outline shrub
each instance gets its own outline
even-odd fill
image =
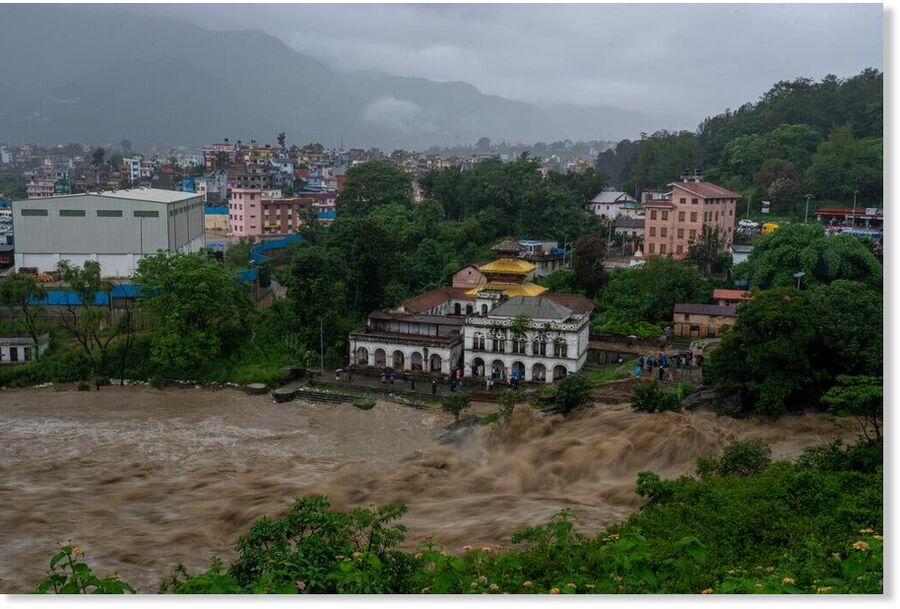
[[[81,548],[67,544],[62,544],[59,551],[50,560],[50,567],[47,577],[39,583],[36,589],[36,593],[73,594],[122,594],[134,591],[130,585],[120,580],[117,574],[100,578],[94,574],[83,559],[84,554]]]
[[[558,410],[563,413],[568,413],[575,409],[585,405],[591,401],[592,385],[584,374],[577,374],[569,375],[562,379],[557,386],[554,402]]]
[[[470,397],[468,393],[462,392],[456,392],[442,399],[441,406],[442,410],[454,415],[456,421],[459,421],[460,415],[463,411],[469,408],[470,404]]]
[[[634,411],[652,413],[666,411],[680,411],[682,398],[678,389],[674,391],[668,392],[663,390],[657,380],[648,383],[644,382],[639,383],[633,388],[631,406]]]
[[[354,406],[362,410],[369,410],[373,408],[376,404],[375,400],[371,398],[357,398],[352,402]]]
[[[760,439],[756,438],[745,441],[737,441],[726,446],[719,460],[718,474],[723,476],[732,475],[749,476],[760,472],[771,464],[771,448]]]

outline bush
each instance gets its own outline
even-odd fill
[[[442,399],[441,406],[442,410],[454,415],[456,421],[459,421],[460,415],[463,411],[469,408],[470,404],[470,397],[468,393],[462,392],[456,392]]]
[[[376,404],[376,400],[369,398],[357,398],[352,402],[354,406],[362,410],[369,410],[373,408]]]
[[[591,401],[592,385],[585,375],[579,373],[566,376],[557,386],[554,402],[558,410],[563,413],[568,413],[575,409],[585,405]]]
[[[657,380],[650,382],[643,382],[636,384],[632,392],[632,399],[631,406],[634,411],[652,413],[666,411],[680,411],[682,399],[679,389],[669,392],[663,390]]]
[[[87,563],[83,561],[84,554],[81,548],[67,544],[62,544],[59,551],[50,560],[50,567],[47,577],[39,583],[36,589],[36,593],[73,594],[122,594],[135,591],[130,585],[120,580],[117,574],[100,578],[93,573]]]

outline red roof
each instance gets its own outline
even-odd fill
[[[410,313],[421,313],[441,304],[451,299],[457,299],[474,300],[473,298],[466,296],[467,287],[441,287],[410,298],[402,302],[400,306]]]
[[[673,208],[674,204],[669,200],[649,200],[642,203],[643,207],[648,208],[652,207],[655,208]]]
[[[855,212],[852,208],[823,207],[815,211],[817,215],[827,214],[830,215],[847,215],[866,216],[866,208],[857,208]],[[883,215],[883,213],[878,213],[877,216]]]
[[[544,295],[556,303],[572,310],[576,314],[584,314],[590,312],[595,306],[594,301],[582,296],[573,294],[553,293],[548,293]]]
[[[741,198],[740,194],[731,191],[709,182],[675,182],[668,185],[674,189],[676,187],[706,199],[715,198]]]
[[[720,289],[714,289],[713,294],[713,298],[717,300],[731,300],[738,301],[751,300],[752,296],[751,292],[742,290]]]

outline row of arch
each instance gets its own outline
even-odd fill
[[[387,353],[384,349],[378,348],[371,355],[368,349],[364,347],[358,347],[356,354],[356,361],[358,365],[372,365],[376,367],[383,368],[387,366]],[[426,371],[423,358],[423,354],[419,352],[413,352],[410,357],[410,364],[409,369],[416,370],[420,370],[431,372],[440,372],[442,367],[442,359],[439,354],[434,353],[429,356],[428,361],[428,369]],[[403,352],[399,350],[395,350],[392,355],[392,367],[396,370],[407,370],[405,357]]]
[[[498,370],[502,371],[501,378],[505,378],[506,374],[515,375],[522,379],[528,379],[525,365],[519,361],[514,361],[511,366],[508,372],[504,363],[498,359],[492,361],[489,368],[483,358],[475,357],[471,363],[471,375],[474,377],[481,377],[490,376],[492,370]],[[530,380],[537,382],[544,382],[547,378],[547,367],[541,363],[535,363],[532,367]],[[567,368],[563,365],[555,365],[552,371],[552,380],[558,380],[567,376],[568,372]]]

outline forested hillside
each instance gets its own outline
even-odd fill
[[[630,192],[663,185],[676,179],[685,168],[701,167],[706,178],[741,193],[754,204],[768,199],[776,213],[790,214],[799,212],[805,194],[810,193],[815,206],[852,204],[855,191],[860,206],[881,208],[883,195],[883,72],[868,69],[846,80],[829,75],[820,81],[803,78],[777,83],[757,101],[706,119],[695,132],[658,131],[637,141],[622,140],[615,148],[599,155],[595,167],[609,177],[612,183]]]

